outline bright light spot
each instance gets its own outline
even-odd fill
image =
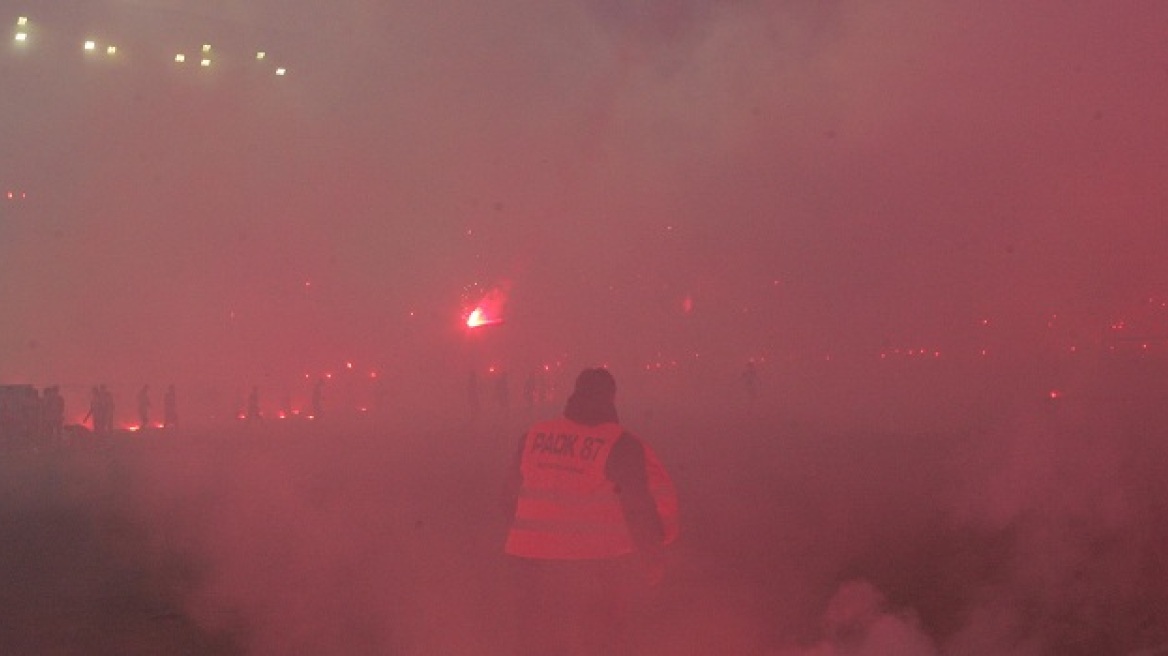
[[[21,32],[17,32],[15,35],[15,40],[18,42],[25,42],[27,39],[27,33]]]
[[[17,20],[17,24],[18,26],[22,26],[27,25],[28,21],[27,17],[23,16],[19,16]]]
[[[333,376],[333,374],[331,373],[326,373],[324,376],[325,379],[327,379],[331,380]]]
[[[256,55],[256,59],[258,60],[262,60],[266,57],[266,53],[262,51],[258,51]]]
[[[359,410],[360,412],[364,413],[368,411],[368,408],[366,407],[360,407]]]
[[[682,300],[682,309],[685,314],[688,314],[692,312],[694,307],[694,301],[692,296],[688,295]]]
[[[96,43],[93,41],[86,41],[84,44],[84,49],[87,51],[93,51],[96,47]]]
[[[1053,400],[1058,399],[1062,397],[1062,392],[1058,390],[1050,390],[1049,394],[1049,398]]]
[[[347,361],[345,364],[346,368],[351,370],[353,367],[353,366],[352,362]]]
[[[174,61],[178,63],[184,63],[185,61],[185,55],[180,53],[175,55]]]
[[[209,67],[211,64],[211,60],[205,58],[201,60],[200,65],[203,67]]]
[[[471,328],[500,324],[504,321],[503,312],[508,299],[509,283],[505,281],[490,290],[466,318],[466,325]]]
[[[378,373],[375,371],[371,372],[370,372],[369,376],[371,379],[375,379],[378,378]]]
[[[116,54],[117,50],[116,46],[108,46],[106,49],[106,53],[109,55],[113,55]]]
[[[466,323],[468,327],[472,328],[490,325],[491,322],[488,320],[482,308],[479,307],[474,309],[468,317]]]
[[[286,73],[286,69],[282,67],[278,68],[277,67],[275,74],[278,76],[284,76]]]
[[[209,44],[203,44],[202,47],[202,52],[205,53],[209,53],[211,49],[211,45]]]

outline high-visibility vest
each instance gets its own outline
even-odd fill
[[[613,446],[625,431],[617,422],[588,426],[562,418],[538,424],[526,434],[520,464],[522,480],[517,508],[505,548],[506,553],[520,557],[551,559],[589,559],[614,557],[632,553],[636,547],[628,529],[614,484],[606,478],[606,465]],[[665,528],[665,543],[672,542],[678,536],[678,507],[675,489],[665,469],[649,447],[641,442],[644,449],[649,486]]]

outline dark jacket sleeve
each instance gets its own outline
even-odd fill
[[[614,445],[606,466],[606,476],[615,485],[631,535],[639,550],[645,551],[658,550],[662,547],[664,536],[663,523],[649,489],[644,449],[637,438],[625,432]]]

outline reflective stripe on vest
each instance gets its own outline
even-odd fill
[[[520,466],[523,479],[516,514],[509,533],[505,550],[508,554],[533,558],[562,559],[584,559],[620,556],[636,550],[614,484],[606,478],[606,466],[612,447],[625,431],[618,423],[586,426],[562,418],[535,425],[525,438]],[[648,484],[663,523],[665,544],[675,541],[679,532],[677,495],[671,479],[651,448],[638,440],[644,449]]]

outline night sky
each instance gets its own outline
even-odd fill
[[[735,368],[749,358],[875,357],[881,350],[925,346],[956,356],[978,352],[981,329],[992,325],[999,343],[1041,345],[1053,321],[1062,343],[1095,346],[1109,325],[1167,296],[1168,6],[1161,2],[948,3],[613,1],[529,3],[401,2],[51,1],[0,6],[5,31],[27,15],[31,36],[19,44],[8,33],[0,62],[0,192],[0,255],[0,381],[38,384],[298,375],[354,359],[387,367],[410,358],[446,358],[466,345],[463,317],[492,289],[506,294],[503,358],[519,365],[555,357],[638,366],[660,359],[708,356]],[[212,45],[210,68],[197,65],[203,43]]]

